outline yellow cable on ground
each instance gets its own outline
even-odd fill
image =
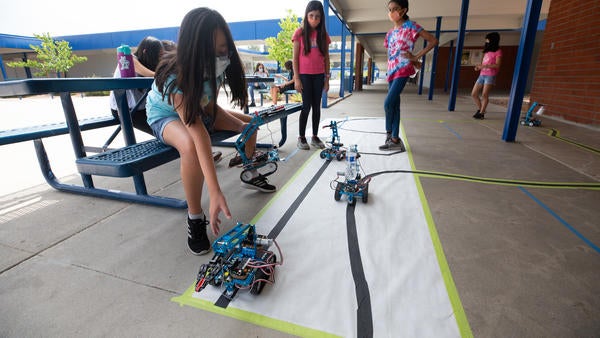
[[[547,129],[548,131],[547,135],[554,138],[558,139],[567,143],[572,144],[585,150],[587,150],[593,152],[597,154],[600,154],[600,150],[595,148],[591,146],[586,145],[582,143],[577,142],[564,137],[560,136],[560,132],[556,129],[552,128],[551,129]]]
[[[505,179],[489,178],[473,176],[430,171],[408,170],[389,170],[370,174],[366,176],[373,177],[383,174],[394,173],[402,173],[413,174],[419,177],[437,178],[463,181],[476,182],[486,184],[539,188],[556,189],[575,189],[596,190],[600,190],[600,183],[590,182],[553,182],[533,181],[517,180]]]

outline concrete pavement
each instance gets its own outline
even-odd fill
[[[459,175],[451,178],[432,175],[419,176],[456,287],[473,335],[480,337],[534,336],[576,337],[597,335],[600,331],[600,221],[600,152],[600,131],[544,117],[542,128],[520,127],[514,144],[500,141],[506,108],[492,104],[484,121],[472,120],[473,105],[468,97],[458,98],[455,112],[447,112],[447,96],[437,94],[432,102],[416,94],[416,87],[408,86],[402,96],[402,122],[417,171]],[[181,294],[194,281],[199,265],[210,256],[195,257],[187,251],[185,212],[56,192],[35,177],[37,164],[31,143],[0,147],[0,157],[20,159],[3,162],[0,201],[0,337],[60,336],[227,337],[284,337],[288,334],[189,307],[179,306],[170,299]],[[225,166],[234,150],[222,147],[225,158],[217,167],[219,179],[235,218],[251,220],[272,196],[240,188],[238,170]],[[386,85],[377,83],[322,111],[323,118],[382,117]],[[177,160],[145,173],[149,191],[183,199]],[[297,151],[270,180],[282,187],[313,152]],[[69,141],[58,136],[49,152],[65,164],[63,180],[78,180],[71,167]],[[295,152],[298,113],[288,119],[288,142],[279,150],[284,157]],[[123,190],[132,189],[130,179],[96,178],[97,185]],[[259,138],[266,141],[277,134],[278,123],[260,130]],[[566,183],[556,188],[528,186],[524,182]],[[573,189],[568,183],[595,183],[596,189]],[[106,108],[90,107],[91,116]],[[489,182],[489,178],[507,180],[499,183]],[[13,185],[22,175],[28,179]],[[91,136],[103,141],[103,134]]]

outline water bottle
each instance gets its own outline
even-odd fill
[[[133,56],[132,56],[130,47],[127,45],[122,45],[117,48],[117,60],[121,78],[136,77],[133,60]]]
[[[541,105],[540,106],[540,107],[536,113],[536,115],[543,115],[543,114],[545,110],[545,106]]]
[[[355,143],[354,145],[350,145],[346,153],[347,168],[346,169],[346,180],[352,180],[356,179],[358,173],[357,156],[357,146]]]

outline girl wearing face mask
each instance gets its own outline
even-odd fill
[[[497,32],[493,32],[486,35],[486,39],[483,54],[483,62],[474,67],[474,71],[480,71],[480,74],[472,90],[471,96],[478,109],[472,117],[476,119],[484,119],[484,117],[489,100],[489,94],[493,86],[501,64],[502,52],[499,47],[500,36]]]
[[[176,51],[165,54],[155,72],[155,79],[147,98],[147,110],[148,122],[157,138],[163,142],[176,148],[180,155],[180,172],[188,207],[188,246],[195,255],[207,254],[210,250],[210,243],[205,228],[210,224],[214,235],[218,235],[220,220],[218,215],[222,212],[230,220],[231,214],[217,178],[215,167],[211,153],[210,133],[216,130],[226,130],[242,132],[250,118],[241,113],[225,110],[217,104],[217,96],[226,79],[232,97],[231,102],[243,108],[247,103],[246,86],[244,70],[230,31],[224,18],[216,11],[206,8],[197,8],[186,14],[180,27]],[[268,183],[267,179],[255,171],[252,178],[246,187],[272,193],[276,188]],[[204,181],[206,181],[209,198],[209,223],[201,206],[201,200]],[[246,155],[251,159],[255,148],[256,133],[246,143]]]
[[[262,82],[257,82],[248,85],[248,90],[251,101],[251,102],[248,107],[255,107],[254,91],[255,87],[257,89],[267,89],[267,87],[266,83]],[[269,77],[269,73],[268,72],[262,63],[257,63],[255,70],[253,75],[258,77],[265,78]]]
[[[408,10],[408,0],[392,0],[388,2],[388,15],[394,26],[386,35],[384,42],[385,47],[388,49],[388,61],[387,78],[389,85],[388,93],[384,103],[385,115],[386,141],[379,149],[389,151],[397,151],[401,152],[405,151],[405,147],[399,135],[400,127],[400,106],[401,100],[400,96],[408,79],[416,73],[415,67],[418,63],[421,57],[427,53],[439,43],[436,38],[416,23],[410,20],[407,14]],[[415,43],[418,38],[423,38],[428,42],[425,48],[414,54],[412,53]]]

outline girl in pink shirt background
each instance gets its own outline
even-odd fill
[[[471,96],[478,109],[472,117],[476,119],[484,119],[484,117],[489,100],[489,94],[495,82],[501,64],[502,52],[499,47],[500,36],[497,32],[493,32],[486,35],[482,63],[475,66],[475,71],[480,71],[480,74],[472,90]]]
[[[303,105],[299,120],[299,136],[297,145],[299,149],[310,150],[305,134],[309,113],[312,107],[312,132],[311,145],[323,149],[326,145],[317,137],[320,123],[322,93],[329,90],[330,67],[329,62],[329,45],[331,40],[326,30],[324,19],[325,15],[322,3],[318,1],[310,1],[307,5],[302,25],[294,34],[292,38],[293,44],[293,68],[295,88],[302,96]]]

